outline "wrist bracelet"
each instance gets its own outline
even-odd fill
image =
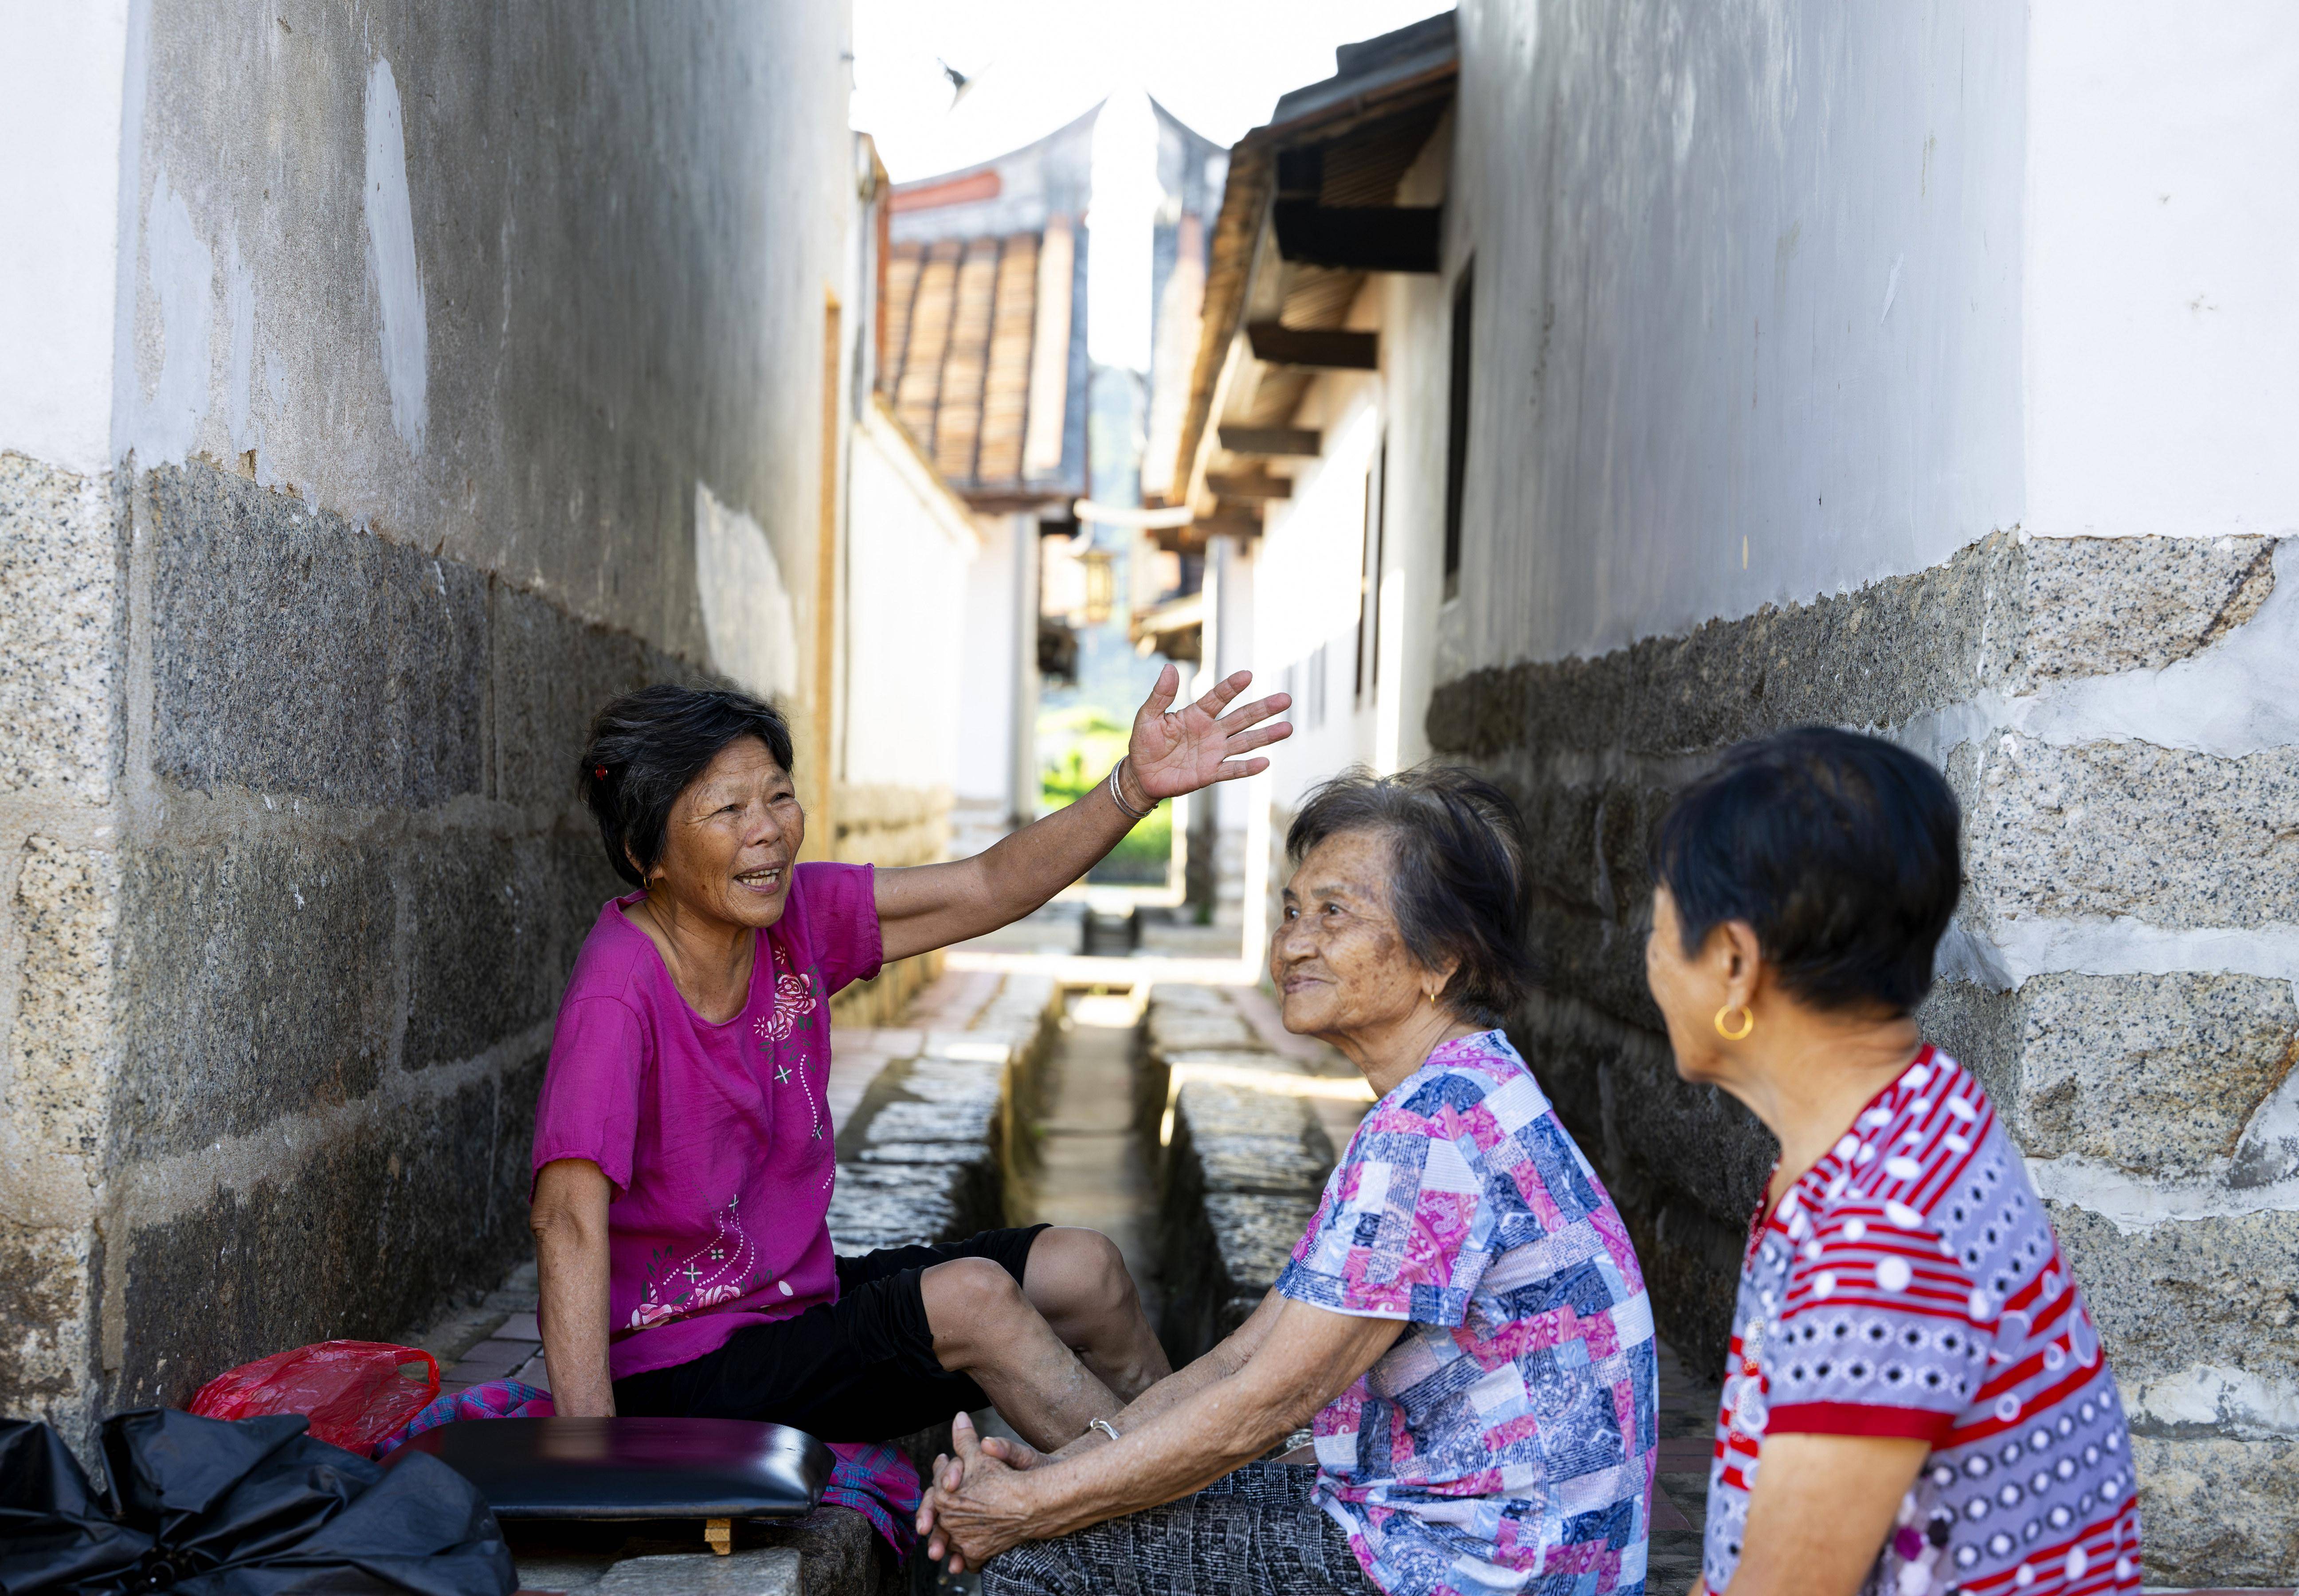
[[[1154,798],[1150,809],[1136,810],[1126,800],[1122,792],[1120,775],[1131,756],[1122,758],[1111,770],[1108,781],[1108,791],[1113,801],[1122,813],[1136,823],[1147,818],[1156,806]]]
[[[1097,1418],[1089,1421],[1088,1429],[1101,1431],[1112,1443],[1121,1438],[1119,1434],[1109,1421],[1104,1418]]]

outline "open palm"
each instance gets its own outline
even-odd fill
[[[1291,723],[1270,719],[1290,707],[1290,696],[1281,692],[1232,709],[1228,707],[1252,681],[1251,673],[1240,670],[1216,684],[1202,698],[1178,709],[1170,708],[1180,689],[1180,672],[1169,663],[1134,720],[1129,753],[1131,774],[1153,802],[1198,790],[1218,781],[1245,778],[1268,768],[1267,758],[1240,757],[1291,735]]]

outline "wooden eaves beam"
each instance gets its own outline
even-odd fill
[[[1318,430],[1284,427],[1255,427],[1224,424],[1218,426],[1217,434],[1221,448],[1232,454],[1289,457],[1315,457],[1322,453],[1322,436]]]
[[[1373,332],[1290,328],[1272,320],[1249,323],[1246,331],[1254,357],[1266,364],[1368,370],[1378,369],[1379,350],[1378,335]]]
[[[1287,260],[1340,269],[1437,274],[1441,266],[1442,207],[1325,207],[1313,200],[1280,198],[1273,205],[1274,232],[1281,255]]]
[[[1291,498],[1291,479],[1263,473],[1240,474],[1208,473],[1205,479],[1206,488],[1218,498],[1251,500],[1285,500]]]

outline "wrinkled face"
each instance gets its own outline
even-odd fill
[[[1404,1020],[1423,1005],[1432,977],[1409,956],[1390,908],[1388,885],[1393,868],[1393,850],[1386,838],[1372,832],[1343,832],[1324,839],[1303,859],[1283,891],[1283,917],[1272,939],[1269,971],[1282,998],[1283,1021],[1290,1032],[1332,1037],[1367,1031]]]
[[[1714,930],[1700,953],[1688,957],[1683,949],[1681,919],[1666,886],[1655,888],[1653,922],[1645,945],[1645,962],[1648,988],[1664,1017],[1679,1074],[1689,1080],[1712,1079],[1719,1056],[1713,1019],[1730,996],[1725,975],[1726,962],[1715,946],[1722,931]]]
[[[677,798],[667,824],[664,852],[650,881],[650,894],[672,899],[679,908],[710,918],[754,928],[769,927],[780,919],[786,905],[793,859],[803,839],[805,819],[789,775],[757,738],[743,737],[726,747]]]

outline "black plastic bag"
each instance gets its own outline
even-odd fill
[[[393,1471],[307,1435],[301,1415],[224,1422],[156,1408],[120,1414],[104,1422],[102,1444],[112,1490],[99,1507],[77,1461],[46,1425],[0,1419],[0,1596],[172,1591],[183,1596],[287,1596],[291,1592],[412,1592],[421,1596],[508,1596],[517,1586],[513,1564],[488,1505],[461,1476],[432,1458],[411,1458]]]

